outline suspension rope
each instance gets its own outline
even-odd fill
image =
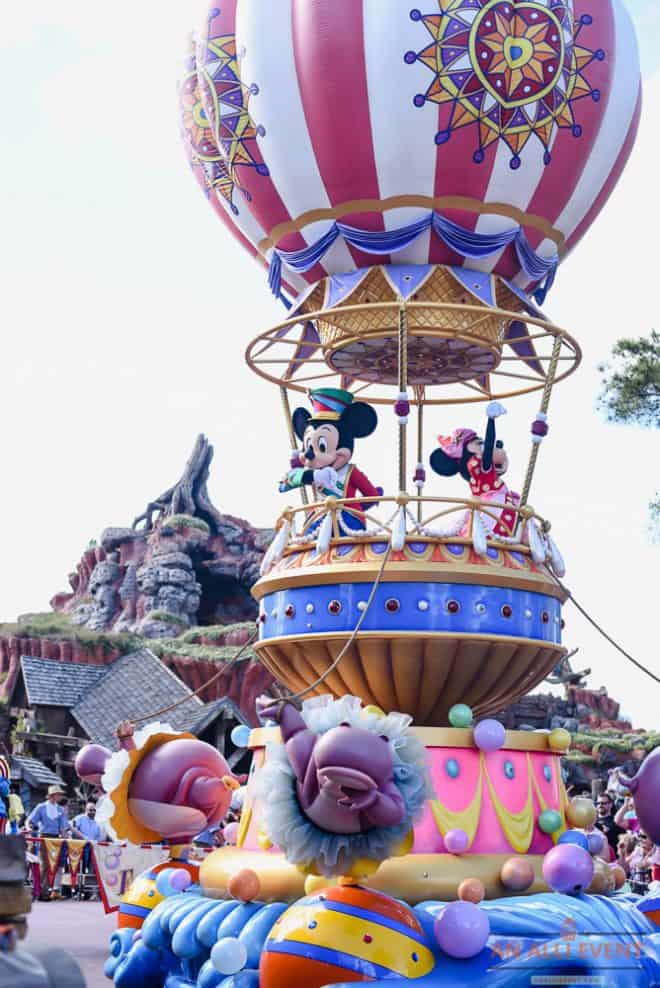
[[[229,669],[238,662],[241,657],[245,652],[256,640],[259,632],[255,630],[248,640],[243,645],[234,656],[230,659],[228,663],[223,664],[222,668],[194,692],[180,700],[173,703],[166,707],[139,718],[132,718],[131,723],[133,726],[154,720],[172,711],[200,694],[212,685],[219,679],[226,674]]]
[[[540,413],[545,416],[548,411],[555,381],[563,342],[561,335],[555,337],[552,355],[546,377],[546,382],[543,390]],[[535,471],[539,454],[540,442],[533,443],[521,497],[521,506],[525,506],[528,502]]]
[[[400,399],[407,393],[408,380],[407,329],[407,315],[405,302],[401,301],[399,309],[398,348],[399,389]],[[398,447],[399,481],[398,491],[403,494],[406,490],[407,472],[406,468],[407,456],[407,415],[405,422],[399,417]]]
[[[301,700],[324,684],[329,676],[337,669],[344,657],[352,646],[374,602],[377,591],[382,581],[383,576],[392,551],[391,543],[384,556],[378,573],[373,585],[368,599],[358,621],[349,638],[333,662],[317,680],[303,690],[296,693],[291,693],[279,698],[283,704],[287,702],[295,702]]]
[[[622,655],[637,668],[656,682],[660,684],[660,677],[643,664],[636,659],[605,631],[604,629],[575,598],[573,594],[555,574],[551,572],[550,574],[567,597],[579,612],[596,631]]]
[[[423,468],[424,462],[423,434],[424,420],[424,406],[421,396],[418,395],[417,443],[417,464]],[[421,498],[424,489],[418,488],[417,492],[419,499],[417,505],[417,518],[418,524],[421,524],[423,516],[423,506]]]
[[[298,448],[298,440],[294,429],[287,389],[281,385],[280,390],[281,401],[285,417],[291,448],[291,453]],[[309,502],[307,492],[303,485],[299,488],[303,505],[308,506]]]

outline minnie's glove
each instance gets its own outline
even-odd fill
[[[507,414],[507,411],[504,406],[500,403],[496,401],[493,401],[488,404],[487,409],[487,415],[489,419],[494,419]]]

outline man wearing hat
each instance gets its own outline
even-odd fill
[[[39,804],[32,810],[27,819],[27,825],[41,837],[47,839],[56,839],[65,837],[69,826],[68,816],[64,810],[59,804],[66,791],[58,785],[49,785],[47,792],[47,797],[45,801]],[[45,846],[42,841],[41,848],[42,872],[42,888],[45,894],[48,886],[48,870]],[[51,898],[60,898],[61,882],[61,872],[58,867],[55,875],[51,892]]]

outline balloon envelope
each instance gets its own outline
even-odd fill
[[[553,279],[556,264],[586,233],[616,184],[634,143],[641,103],[639,60],[634,29],[621,0],[417,0],[419,8],[393,0],[287,0],[229,0],[211,8],[200,31],[183,90],[183,130],[197,173],[215,208],[252,252],[271,263],[275,247],[281,254],[271,274],[271,287],[279,287],[279,264],[290,291],[326,277],[379,263],[461,264],[497,273],[528,290]]]

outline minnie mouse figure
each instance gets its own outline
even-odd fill
[[[521,503],[519,495],[509,490],[503,478],[509,466],[509,460],[502,441],[496,439],[495,419],[507,413],[505,409],[499,402],[491,402],[487,407],[488,423],[484,442],[472,429],[460,428],[449,437],[439,437],[440,448],[434,451],[430,460],[432,469],[441,476],[450,477],[459,473],[470,485],[472,497],[503,507],[497,521],[489,514],[482,513],[482,519],[487,529],[494,535],[509,538],[513,536],[516,525],[516,513],[513,509]]]
[[[295,409],[292,418],[294,431],[303,444],[303,452],[294,454],[292,466],[297,457],[298,462],[285,476],[278,487],[281,493],[305,486],[311,486],[317,501],[332,496],[347,500],[346,509],[340,513],[339,520],[342,530],[359,531],[367,528],[363,512],[373,505],[366,506],[355,496],[381,497],[384,489],[375,487],[364,474],[351,462],[356,438],[363,438],[373,434],[377,425],[377,414],[371,406],[355,401],[352,393],[341,389],[323,388],[312,392],[310,396],[313,412],[303,408]],[[312,513],[306,527],[308,531],[320,523],[323,513]]]

